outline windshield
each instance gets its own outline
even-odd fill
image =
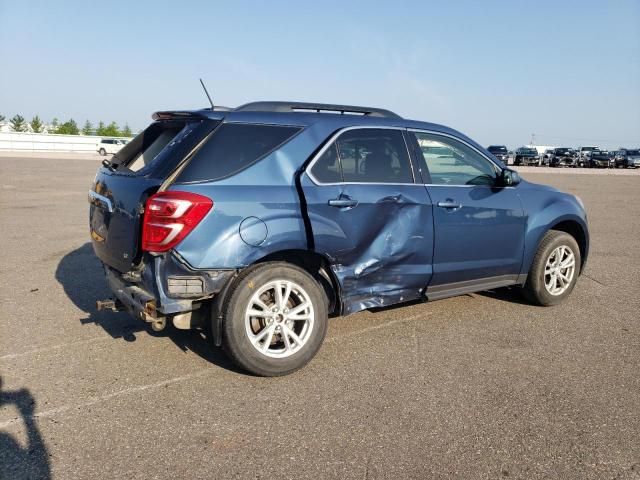
[[[488,149],[489,152],[493,154],[497,153],[502,154],[507,154],[507,150],[505,146],[489,146]]]
[[[584,151],[596,151],[600,149],[597,147],[582,147],[581,150]]]
[[[640,150],[636,150],[638,149],[634,150],[627,150],[627,155],[632,156],[640,156]]]
[[[571,152],[571,149],[567,148],[560,148],[556,149],[556,151],[557,154],[561,154],[563,155],[567,154]]]
[[[537,154],[537,150],[532,148],[523,148],[522,150],[521,148],[521,153],[526,154]]]

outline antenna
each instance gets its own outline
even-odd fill
[[[202,79],[200,77],[200,82],[208,99],[210,104],[211,104],[211,110],[214,110],[214,104],[210,96],[204,83]]]

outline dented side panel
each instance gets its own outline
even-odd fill
[[[305,173],[301,180],[307,204],[307,210],[314,237],[315,250],[330,259],[333,271],[340,284],[343,303],[343,313],[347,314],[374,307],[380,307],[421,297],[432,276],[432,263],[434,234],[432,205],[424,186],[416,184],[353,184],[315,185]],[[329,199],[350,198],[358,201],[355,207],[340,208],[328,205]]]

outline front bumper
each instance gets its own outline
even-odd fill
[[[520,160],[521,164],[524,165],[538,165],[539,161],[538,157],[521,157]]]
[[[576,161],[574,158],[570,157],[557,157],[553,159],[551,163],[554,165],[561,166],[568,166],[572,167],[576,165]]]

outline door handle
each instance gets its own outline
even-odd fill
[[[461,207],[462,205],[450,199],[446,199],[448,200],[438,202],[436,206],[447,209],[457,209]]]
[[[328,205],[333,207],[342,208],[354,207],[358,205],[358,201],[354,199],[341,197],[342,198],[332,199],[328,200]]]

